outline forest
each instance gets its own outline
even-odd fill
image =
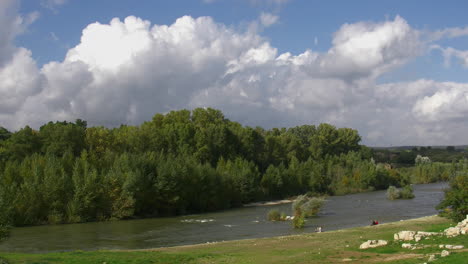
[[[0,127],[0,224],[15,226],[67,223],[164,216],[203,212],[237,207],[250,202],[283,198],[307,193],[319,195],[336,195],[373,190],[384,189],[391,185],[402,186],[412,183],[426,183],[449,179],[459,171],[468,171],[468,163],[464,161],[447,163],[420,161],[414,167],[397,169],[384,163],[375,163],[372,149],[360,144],[361,138],[356,130],[348,128],[337,128],[329,124],[306,125],[289,128],[275,128],[267,130],[260,127],[253,128],[228,120],[221,111],[209,108],[198,108],[191,111],[187,110],[173,111],[166,114],[156,114],[152,119],[137,126],[123,125],[117,128],[88,127],[87,122],[79,119],[74,122],[49,122],[36,130],[27,126],[15,132]]]

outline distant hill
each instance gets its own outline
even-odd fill
[[[437,146],[401,146],[379,147],[370,147],[373,151],[373,157],[375,161],[379,162],[406,165],[414,165],[415,159],[417,155],[425,156],[429,157],[431,161],[438,162],[448,162],[457,161],[468,158],[468,145],[460,145],[454,146],[441,145]]]
[[[430,146],[418,146],[414,145],[416,146],[394,146],[384,147],[374,146],[370,146],[370,148],[377,150],[381,149],[384,150],[411,150],[415,148],[419,148],[418,149],[422,147],[427,148],[429,147],[433,149],[445,149],[449,146],[451,146],[452,145],[448,145]],[[455,145],[457,146],[452,146],[457,150],[466,150],[468,147],[468,145]]]

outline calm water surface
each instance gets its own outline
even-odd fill
[[[118,249],[136,249],[162,247],[230,240],[276,236],[312,232],[318,226],[322,226],[322,231],[369,225],[374,218],[383,223],[437,214],[435,207],[443,197],[443,189],[448,187],[446,183],[433,183],[435,184],[414,185],[415,198],[411,200],[400,200],[390,201],[386,199],[385,191],[380,191],[342,196],[328,197],[326,202],[319,216],[308,220],[304,229],[300,230],[294,230],[289,222],[272,222],[266,221],[266,216],[269,210],[276,209],[291,215],[291,204],[239,208],[215,213],[166,218],[78,224],[26,227],[13,229],[10,238],[0,244],[0,251],[35,252],[43,252],[77,250]]]

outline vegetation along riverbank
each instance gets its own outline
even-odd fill
[[[450,226],[455,226],[455,223],[447,219],[435,216],[421,218],[371,226],[346,229],[335,231],[259,239],[253,239],[155,249],[143,250],[115,251],[79,251],[58,253],[36,254],[8,253],[0,253],[1,258],[7,263],[119,263],[409,263],[422,263],[427,262],[429,255],[437,254],[437,259],[434,263],[462,263],[468,256],[468,240],[465,235],[450,238],[439,236],[420,241],[422,245],[437,245],[436,247],[428,247],[416,249],[401,248],[404,241],[394,241],[394,233],[404,230],[439,232]],[[383,239],[390,242],[387,246],[362,250],[358,248],[363,242],[375,239]],[[442,244],[463,245],[464,249],[451,250],[450,255],[443,258],[439,257],[442,250],[438,246]]]
[[[431,162],[430,158],[419,158],[414,166],[400,168],[387,164],[375,162],[373,150],[359,143],[361,138],[356,130],[348,128],[337,128],[329,124],[307,125],[290,128],[275,128],[267,130],[259,127],[253,128],[228,120],[220,110],[199,108],[192,111],[184,110],[155,115],[153,119],[138,126],[123,125],[117,128],[88,127],[86,121],[66,122],[49,122],[36,130],[27,126],[14,133],[0,127],[0,232],[7,226],[19,226],[86,222],[163,216],[198,213],[236,207],[253,202],[286,198],[307,193],[314,195],[339,195],[364,191],[385,189],[391,185],[399,187],[414,183],[426,183],[449,179],[458,172],[468,171],[468,161],[454,161],[450,163]]]

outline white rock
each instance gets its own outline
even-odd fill
[[[419,242],[421,240],[422,236],[418,234],[417,234],[414,236],[414,240],[417,242]]]
[[[387,245],[389,243],[385,240],[368,240],[360,245],[360,249],[362,249],[373,248]]]
[[[450,252],[446,250],[443,250],[441,253],[441,257],[445,257],[451,254],[450,253]]]
[[[462,249],[465,247],[462,245],[445,245],[445,248],[448,249]]]
[[[426,237],[438,235],[442,235],[442,233],[436,232],[429,232],[419,231],[418,230],[417,235],[420,235],[422,237]]]
[[[439,248],[444,248],[446,246],[442,245],[439,245]]]
[[[435,255],[433,255],[433,254],[429,256],[428,262],[431,262],[436,260]]]
[[[461,232],[460,228],[456,227],[451,227],[446,229],[445,228],[444,234],[448,237],[453,237],[458,236]]]
[[[415,231],[401,231],[393,235],[395,240],[400,240],[409,241],[413,240],[416,233]]]
[[[468,234],[468,225],[460,228],[460,233],[464,235]]]
[[[402,248],[411,249],[412,248],[412,244],[408,243],[403,243],[402,246]]]

